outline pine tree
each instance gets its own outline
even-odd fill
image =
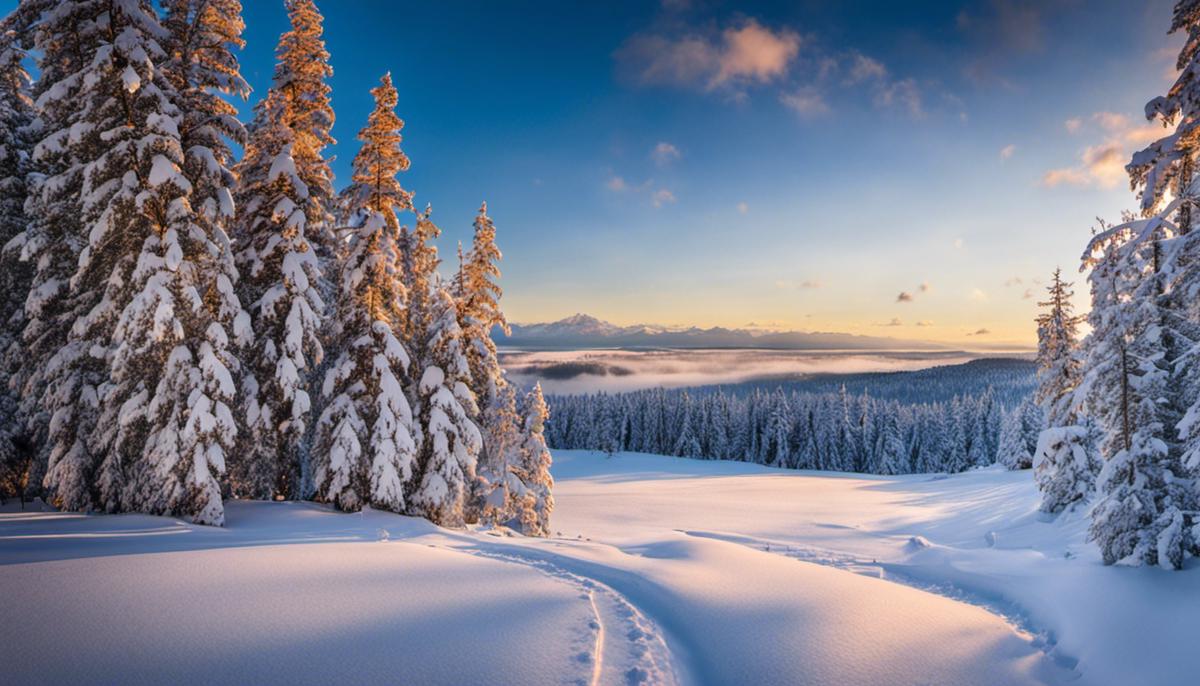
[[[1085,382],[1089,411],[1098,420],[1105,435],[1101,447],[1105,460],[1097,482],[1100,497],[1092,511],[1091,537],[1099,544],[1105,563],[1128,562],[1178,568],[1190,544],[1183,532],[1184,511],[1193,509],[1194,495],[1183,480],[1182,467],[1168,428],[1171,406],[1171,374],[1166,365],[1168,347],[1157,301],[1160,292],[1157,236],[1162,216],[1106,228],[1094,237],[1085,256],[1085,265],[1091,267],[1093,306],[1089,319],[1093,327]]]
[[[508,382],[500,365],[491,333],[496,327],[511,334],[499,304],[502,291],[496,282],[501,275],[497,264],[502,256],[495,242],[496,230],[484,202],[475,218],[473,245],[465,259],[460,258],[460,267],[455,287],[459,318],[475,396],[478,400],[480,413],[476,418],[483,435],[483,446],[478,469],[480,489],[488,490],[510,471],[505,461],[512,453],[506,439],[517,434],[515,394],[507,391]]]
[[[423,370],[418,389],[420,400],[420,425],[424,436],[419,463],[422,475],[420,485],[412,498],[421,515],[440,525],[457,526],[465,522],[465,500],[472,482],[482,442],[480,431],[470,417],[477,411],[474,396],[470,389],[470,375],[454,300],[435,274],[430,281],[430,324],[422,365]]]
[[[552,457],[545,440],[544,429],[549,413],[540,385],[536,384],[525,399],[519,460],[513,471],[518,481],[509,487],[519,493],[518,507],[515,511],[523,533],[535,536],[550,536],[549,520],[554,507],[553,480],[551,475]]]
[[[910,469],[907,463],[907,450],[901,435],[898,421],[895,413],[887,413],[884,417],[882,427],[878,435],[876,451],[879,455],[878,464],[878,472],[882,474],[893,475],[909,473]]]
[[[27,228],[28,219],[25,213],[27,194],[26,174],[30,171],[30,128],[35,114],[30,93],[30,77],[22,62],[26,54],[19,43],[22,26],[21,15],[14,13],[0,22],[0,391],[0,469],[17,477],[6,479],[14,492],[7,494],[25,498],[33,472],[32,446],[20,413],[19,385],[26,356],[21,339],[24,322],[24,301],[30,289],[33,273],[32,266],[20,259],[19,241],[14,242]],[[0,485],[0,496],[5,489]]]
[[[1186,32],[1186,39],[1175,64],[1180,74],[1166,95],[1154,98],[1144,107],[1147,120],[1160,121],[1165,128],[1174,128],[1173,132],[1153,142],[1146,148],[1136,153],[1127,167],[1131,181],[1131,188],[1139,193],[1143,214],[1153,215],[1168,192],[1179,198],[1187,197],[1188,201],[1178,205],[1178,215],[1171,217],[1181,234],[1189,233],[1193,223],[1194,204],[1192,186],[1195,174],[1195,161],[1200,140],[1200,3],[1195,0],[1180,0],[1176,3],[1169,33]]]
[[[1071,284],[1062,280],[1061,269],[1056,269],[1048,287],[1049,299],[1038,304],[1048,310],[1038,316],[1038,384],[1034,398],[1044,414],[1045,427],[1035,447],[1033,465],[1037,482],[1042,495],[1041,509],[1046,512],[1057,513],[1085,500],[1091,493],[1100,466],[1093,456],[1093,447],[1087,442],[1088,432],[1081,426],[1080,405],[1085,399],[1076,393],[1083,374],[1078,328],[1082,319],[1073,313]]]
[[[301,496],[301,449],[307,432],[312,403],[309,387],[310,370],[323,361],[324,351],[320,336],[325,305],[317,289],[322,276],[315,254],[306,237],[308,188],[299,177],[292,153],[294,142],[292,131],[282,123],[282,101],[277,91],[271,90],[258,106],[243,162],[239,165],[238,208],[238,266],[242,276],[240,293],[252,316],[257,342],[247,353],[247,372],[244,383],[246,436],[234,466],[231,482],[234,495],[258,498]]]
[[[93,505],[91,481],[94,464],[86,443],[96,405],[95,380],[87,377],[76,363],[84,352],[78,344],[67,345],[67,335],[76,318],[90,307],[89,301],[71,294],[69,286],[86,239],[81,199],[87,150],[81,137],[71,134],[88,126],[79,103],[85,91],[84,71],[97,43],[101,40],[96,23],[102,8],[93,2],[53,2],[49,0],[23,0],[13,18],[31,43],[40,76],[32,88],[37,116],[29,128],[32,150],[25,208],[29,227],[8,244],[33,271],[25,307],[23,336],[25,361],[9,384],[21,395],[20,417],[38,451],[38,463],[46,472],[44,483],[54,504],[66,510],[89,510]]]
[[[394,113],[398,102],[398,95],[389,73],[382,77],[380,85],[371,90],[375,105],[366,124],[357,135],[362,145],[354,160],[352,184],[343,191],[342,196],[348,208],[365,207],[382,213],[390,231],[399,236],[400,228],[397,212],[413,211],[412,194],[401,186],[398,176],[409,169],[410,161],[400,147],[404,122]]]
[[[235,276],[218,216],[230,205],[211,207],[186,175],[178,91],[165,74],[169,58],[158,40],[168,36],[150,3],[84,3],[64,13],[78,22],[65,27],[79,43],[84,65],[72,105],[79,113],[68,138],[75,161],[82,164],[80,216],[88,238],[69,286],[76,314],[55,371],[54,421],[50,425],[51,463],[47,481],[65,507],[87,507],[93,495],[101,508],[179,515],[199,523],[222,524],[223,510],[217,479],[236,430],[229,404],[234,394],[231,370],[238,365],[229,350],[229,335],[237,331],[241,310],[233,289]],[[64,390],[75,396],[64,403]]]
[[[397,238],[382,213],[366,210],[361,217],[342,268],[334,326],[338,338],[334,343],[339,356],[326,373],[323,390],[327,402],[318,422],[313,453],[315,498],[352,512],[366,505],[402,513],[409,510],[408,494],[415,474],[417,445],[414,439],[414,418],[402,384],[411,360],[396,332],[403,316],[405,297]]]
[[[1043,421],[1040,408],[1031,399],[1022,402],[1005,414],[1000,430],[996,461],[1011,471],[1032,468],[1037,440]]]
[[[281,36],[276,52],[277,60],[272,87],[279,91],[282,102],[282,121],[293,133],[293,155],[299,176],[308,190],[308,201],[305,206],[308,241],[313,245],[323,268],[339,257],[340,249],[330,209],[334,206],[333,174],[324,153],[326,147],[335,143],[331,133],[335,118],[330,99],[331,88],[326,81],[334,75],[323,39],[323,18],[312,0],[285,0],[291,29]]]

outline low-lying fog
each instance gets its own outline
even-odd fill
[[[599,391],[616,392],[656,387],[683,387],[777,379],[794,379],[814,374],[907,371],[942,365],[960,364],[986,355],[962,352],[872,352],[733,350],[594,350],[537,352],[508,350],[501,352],[501,360],[511,380],[523,387],[540,381],[546,394],[589,393]]]

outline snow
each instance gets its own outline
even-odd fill
[[[0,513],[0,590],[9,620],[0,624],[0,654],[7,680],[75,683],[328,682],[344,679],[344,665],[354,664],[357,682],[466,683],[1118,684],[1177,684],[1200,667],[1200,657],[1186,642],[1200,630],[1200,572],[1101,566],[1096,548],[1085,542],[1086,517],[1071,512],[1056,521],[1040,514],[1031,473],[987,469],[951,476],[880,477],[780,470],[744,463],[690,460],[646,455],[555,451],[555,507],[549,540],[512,536],[502,529],[446,530],[417,519],[374,511],[346,515],[313,503],[228,502],[226,529],[140,515],[101,516],[15,511],[15,503]]]

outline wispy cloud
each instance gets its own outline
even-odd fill
[[[798,281],[781,279],[775,282],[776,287],[783,290],[814,290],[822,287],[821,281],[813,279],[807,279]]]
[[[779,100],[789,109],[803,117],[814,117],[830,113],[831,109],[824,96],[813,87],[804,87],[795,91],[782,93]]]
[[[884,84],[875,92],[874,101],[877,106],[886,108],[899,107],[906,110],[914,118],[923,118],[924,114],[921,95],[915,80],[910,78]]]
[[[788,28],[773,29],[750,17],[715,34],[697,31],[678,35],[644,33],[633,36],[617,52],[616,57],[637,82],[646,85],[667,85],[695,88],[710,91],[727,87],[739,87],[754,83],[767,83],[783,76],[799,52],[802,40],[798,33]]]
[[[746,202],[742,201],[737,203],[736,208],[739,213],[744,215],[749,212],[749,206]]]
[[[619,194],[627,193],[640,195],[649,192],[650,201],[654,208],[661,208],[666,205],[675,203],[677,199],[669,189],[661,187],[657,187],[653,179],[649,179],[637,185],[632,184],[621,175],[612,174],[605,183],[605,187],[611,192]]]
[[[902,291],[897,295],[896,300],[897,303],[908,303],[914,301],[914,297],[911,293],[906,291]]]
[[[985,328],[979,328],[973,332],[967,333],[966,336],[985,336],[991,333],[989,329]]]
[[[666,166],[678,159],[682,156],[680,150],[674,145],[668,142],[663,141],[656,144],[651,152],[651,157],[657,166]]]
[[[1009,144],[1002,148],[999,154],[999,156],[1002,161],[1010,159],[1014,154],[1016,150],[1016,146],[1013,144]]]
[[[884,64],[875,59],[860,53],[854,53],[851,58],[851,63],[849,67],[846,82],[849,86],[866,81],[886,78],[888,72]]]
[[[1070,119],[1065,123],[1069,133],[1078,133],[1089,130],[1101,137],[1103,141],[1083,148],[1076,165],[1052,169],[1044,173],[1041,180],[1042,185],[1051,188],[1065,185],[1079,187],[1093,186],[1106,189],[1115,188],[1128,181],[1125,166],[1134,151],[1171,132],[1157,124],[1139,124],[1133,118],[1123,114],[1106,111],[1093,113],[1087,120],[1091,125],[1087,125],[1082,117]]]
[[[934,326],[934,322],[930,320],[920,320],[915,323],[915,326],[920,327],[930,327]]]

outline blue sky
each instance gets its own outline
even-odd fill
[[[469,240],[471,218],[485,199],[500,230],[507,312],[514,321],[548,320],[581,311],[620,323],[641,322],[830,330],[950,341],[1031,342],[1040,280],[1061,263],[1072,274],[1095,217],[1113,218],[1135,203],[1119,168],[1147,136],[1141,107],[1169,87],[1178,37],[1167,39],[1170,1],[984,0],[973,2],[733,2],[673,0],[658,2],[325,2],[321,5],[332,62],[338,185],[347,182],[357,132],[372,105],[368,90],[390,69],[398,89],[411,171],[402,178],[420,205],[432,203],[450,257],[456,240]],[[242,70],[260,96],[269,85],[276,39],[287,24],[281,1],[244,0],[248,25]]]

